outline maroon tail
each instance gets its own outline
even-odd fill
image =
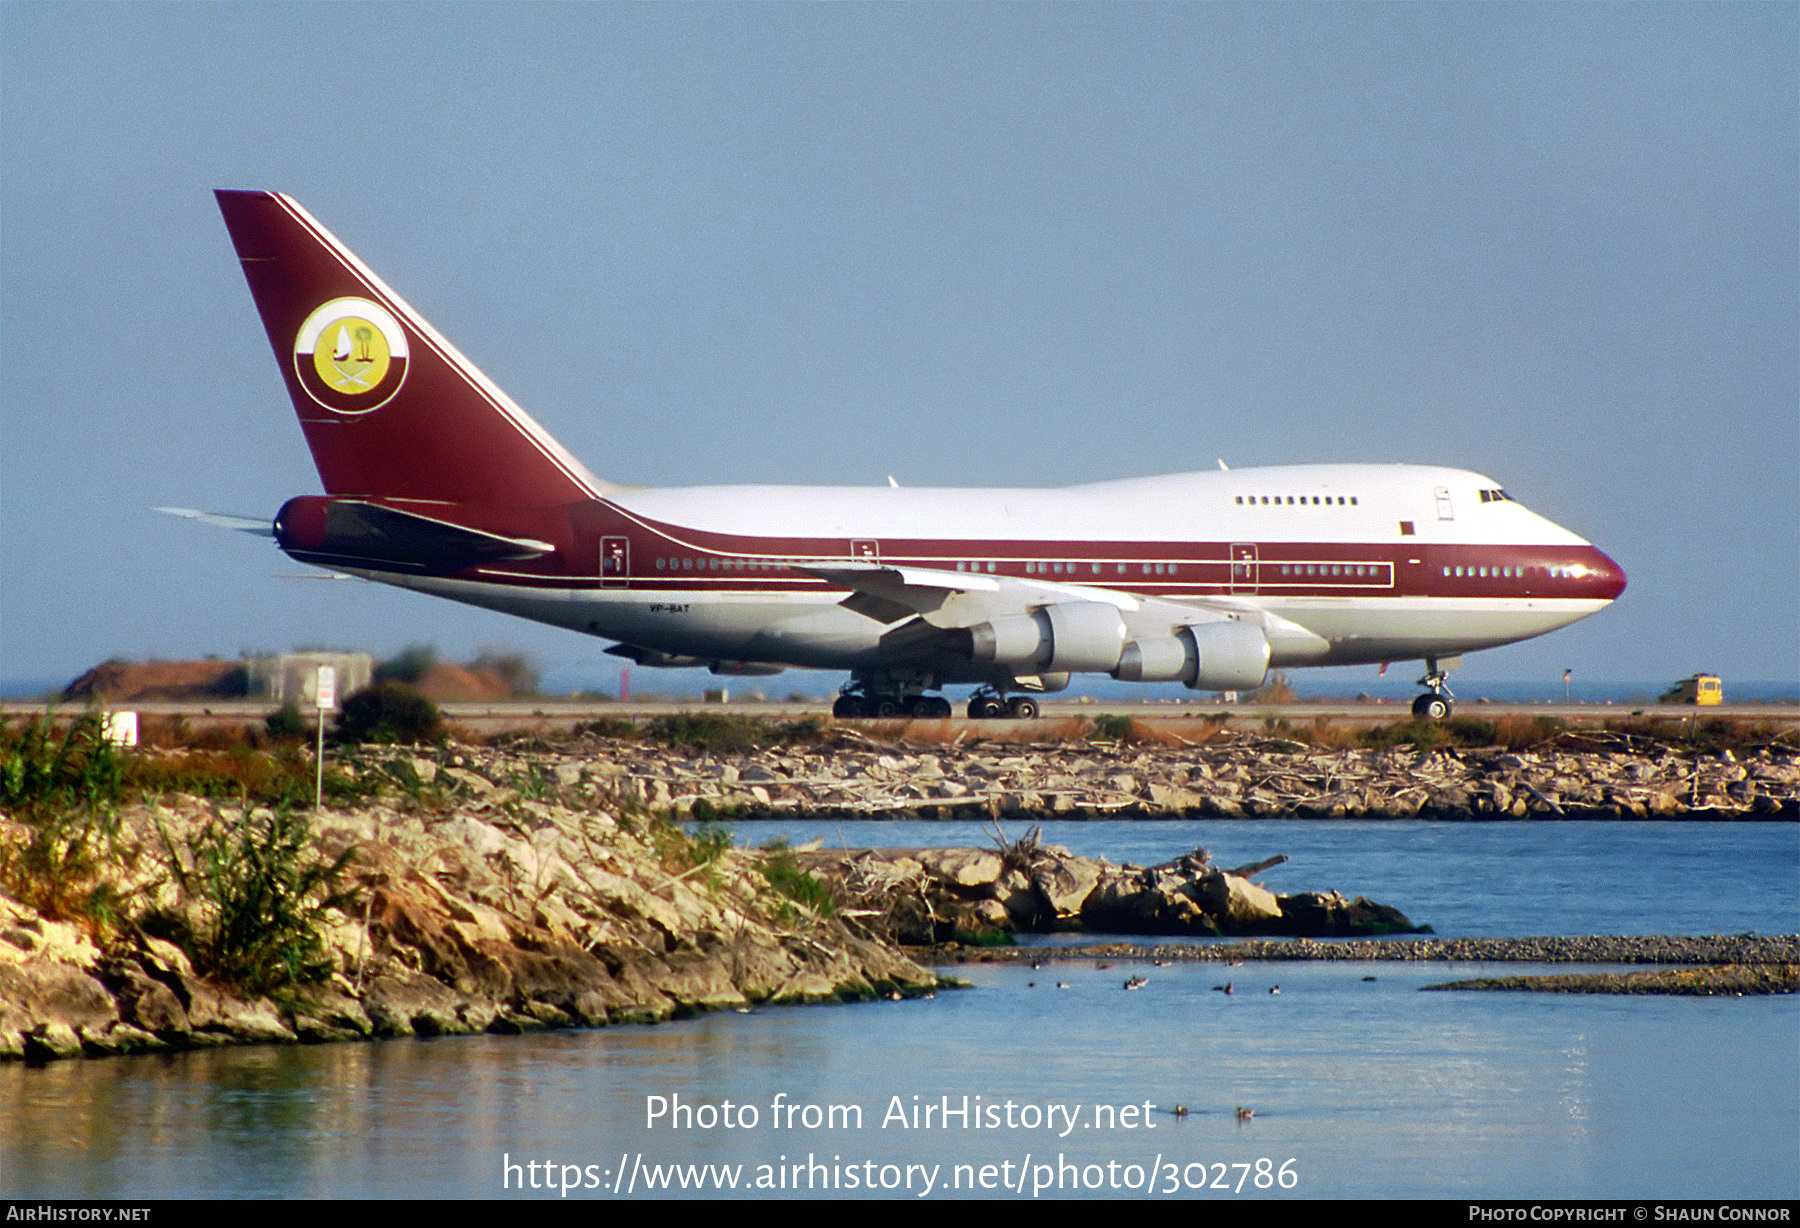
[[[275,192],[219,190],[218,200],[327,494],[335,496],[494,505],[554,505],[595,498],[613,488],[593,476],[297,203]]]

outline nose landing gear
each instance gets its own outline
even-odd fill
[[[1415,698],[1412,704],[1412,712],[1415,718],[1433,720],[1447,720],[1452,714],[1454,697],[1447,684],[1448,669],[1460,663],[1460,657],[1445,661],[1441,667],[1438,658],[1426,658],[1426,674],[1417,682],[1427,688],[1427,692]]]

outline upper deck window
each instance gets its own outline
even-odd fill
[[[1272,503],[1276,506],[1358,506],[1359,501],[1357,496],[1279,495],[1255,495],[1247,496],[1239,495],[1234,497],[1235,505],[1266,506]],[[1487,501],[1485,491],[1483,501]]]

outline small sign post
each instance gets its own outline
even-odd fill
[[[327,713],[336,707],[335,688],[335,667],[328,665],[320,665],[317,671],[315,690],[315,703],[318,713],[315,795],[315,810],[322,808],[323,753],[324,727]]]

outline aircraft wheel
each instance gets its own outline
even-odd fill
[[[1446,697],[1436,694],[1425,694],[1416,698],[1412,706],[1413,715],[1419,719],[1444,720],[1450,716],[1453,707]]]
[[[1037,703],[1028,697],[1016,696],[1009,701],[1008,709],[1012,718],[1020,720],[1029,720],[1036,719],[1039,711]]]
[[[1001,716],[1005,709],[997,697],[989,695],[979,695],[969,699],[967,710],[969,719],[993,719]]]
[[[939,715],[938,706],[942,701],[935,697],[924,695],[912,697],[908,705],[909,714],[916,719],[933,719]]]
[[[860,696],[849,694],[840,694],[834,702],[832,712],[833,717],[841,719],[853,719],[867,716],[865,700]]]

